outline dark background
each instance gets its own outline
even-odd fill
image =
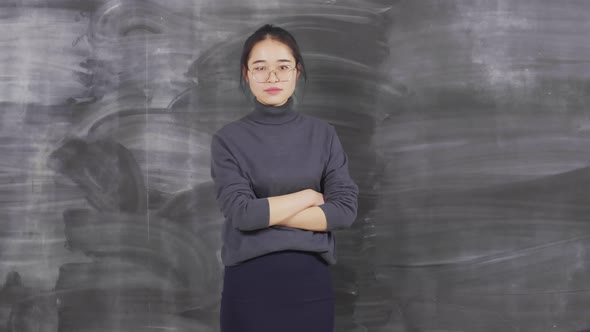
[[[293,33],[300,44],[310,77],[305,86],[300,81],[295,99],[299,110],[334,123],[350,160],[350,172],[360,188],[358,219],[351,229],[338,232],[338,264],[332,268],[337,296],[336,331],[588,331],[590,327],[590,209],[589,205],[590,87],[590,0],[305,1],[133,0],[107,1],[3,1],[0,6],[0,279],[0,331],[217,331],[222,266],[219,257],[222,216],[216,204],[209,172],[211,134],[224,124],[250,112],[250,99],[239,90],[239,57],[244,39],[263,23],[275,23]]]

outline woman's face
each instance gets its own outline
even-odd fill
[[[249,85],[251,91],[258,101],[266,105],[279,106],[284,104],[293,93],[295,89],[297,80],[301,74],[297,67],[291,74],[291,79],[285,82],[279,80],[274,72],[272,72],[266,82],[261,83],[256,81],[253,76],[253,70],[257,67],[265,66],[273,70],[282,65],[288,65],[295,68],[295,60],[289,47],[279,41],[270,39],[266,39],[255,44],[251,51],[248,61],[248,67],[245,71],[244,76]],[[277,92],[264,91],[268,89],[278,89],[282,89]]]

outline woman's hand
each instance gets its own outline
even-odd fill
[[[318,206],[324,204],[324,198],[323,194],[312,189],[308,189],[310,192],[312,204],[311,206]]]

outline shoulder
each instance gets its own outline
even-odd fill
[[[304,113],[300,113],[302,120],[309,124],[311,126],[315,128],[313,129],[318,129],[331,134],[331,133],[335,132],[335,129],[333,125],[329,122],[328,121],[312,115]]]
[[[222,126],[213,133],[213,137],[224,140],[231,140],[232,138],[241,135],[239,134],[243,129],[243,118],[239,118],[228,123]]]

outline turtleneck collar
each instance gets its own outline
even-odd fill
[[[249,117],[253,120],[260,123],[267,124],[282,124],[290,121],[297,117],[298,113],[295,109],[293,103],[294,103],[292,95],[286,103],[280,106],[275,106],[267,105],[263,104],[253,97],[254,101],[254,109],[250,112]]]

